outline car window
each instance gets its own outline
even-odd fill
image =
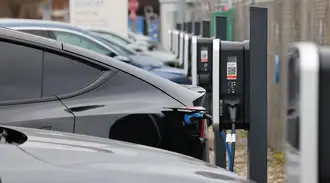
[[[122,46],[126,46],[130,44],[131,43],[127,40],[123,39],[119,37],[108,33],[102,32],[97,32],[105,38],[115,42],[116,43],[122,45]]]
[[[43,91],[42,96],[45,97],[53,96],[57,96],[74,92],[79,90],[85,87],[90,84],[98,78],[102,72],[102,71],[92,66],[82,62],[58,55],[52,53],[44,52],[44,64],[43,69],[44,67],[43,82]]]
[[[104,55],[108,55],[110,51],[106,48],[91,40],[82,36],[71,33],[65,32],[56,31],[54,32],[55,36],[55,39],[58,41],[69,44],[73,45],[90,50]]]
[[[42,71],[42,60],[43,56],[41,50],[36,49],[24,46],[6,42],[0,42],[0,71],[1,75],[0,80],[0,101],[24,100],[31,99],[41,98]]]
[[[35,35],[44,37],[49,38],[49,36],[48,31],[40,30],[19,30],[19,31]]]

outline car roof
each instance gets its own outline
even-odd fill
[[[86,31],[78,27],[76,27],[68,23],[53,21],[42,20],[32,19],[23,19],[5,18],[0,18],[0,27],[36,27],[55,28],[68,29],[74,31],[87,33],[88,35],[88,31]]]
[[[161,90],[171,96],[175,98],[183,104],[192,103],[191,99],[200,96],[196,93],[193,93],[189,90],[173,82],[166,79],[133,66],[120,61],[118,61],[107,56],[75,46],[68,44],[63,43],[50,39],[10,29],[0,27],[0,39],[14,40],[31,44],[32,45],[36,45],[53,49],[62,50],[83,56],[85,57],[110,66],[120,70],[134,76],[147,82]],[[188,93],[192,94],[189,97]]]

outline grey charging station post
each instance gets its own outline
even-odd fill
[[[201,36],[204,37],[210,37],[210,21],[206,20],[202,20],[204,21],[201,21],[201,27],[200,25],[201,29],[200,27],[201,32]]]
[[[215,24],[214,29],[215,37],[221,40],[227,40],[227,17],[223,16],[216,16],[215,19]]]
[[[212,76],[213,98],[213,123],[214,131],[219,132],[224,129],[231,129],[234,127],[237,129],[248,129],[248,178],[261,183],[267,182],[267,19],[267,8],[250,7],[250,40],[242,42],[221,41],[220,39],[213,40],[213,47],[214,51],[213,56]],[[221,152],[216,150],[216,156],[223,156],[223,151],[220,147]],[[221,60],[216,63],[215,60]]]
[[[193,34],[193,35],[197,35],[196,36],[200,35],[201,31],[201,22],[194,22],[193,25],[193,30],[192,28]]]

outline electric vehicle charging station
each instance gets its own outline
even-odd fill
[[[224,41],[207,37],[201,37],[196,31],[196,21],[194,24],[194,36],[191,36],[191,70],[188,63],[188,75],[190,70],[193,85],[197,85],[205,88],[207,92],[206,96],[206,101],[211,101],[204,106],[208,111],[212,111],[213,115],[212,119],[216,143],[215,147],[216,165],[221,167],[226,168],[226,148],[223,140],[236,142],[235,129],[244,129],[248,130],[248,178],[257,182],[267,182],[267,25],[268,17],[266,8],[250,7],[250,40],[241,42]],[[208,21],[200,22],[201,35],[210,36],[210,25]],[[220,137],[222,130],[232,130],[232,134]],[[232,157],[231,169],[235,164]],[[222,37],[216,34],[217,38]],[[185,48],[189,47],[189,43]],[[233,152],[236,150],[232,148]]]
[[[231,130],[231,133],[225,137],[227,141],[231,142],[229,157],[230,167],[233,171],[235,153],[236,129],[244,129],[248,130],[248,178],[257,182],[267,182],[267,22],[268,20],[266,8],[250,7],[250,40],[242,42],[221,41],[220,39],[213,39],[213,59],[211,72],[212,78],[212,98],[213,128],[216,136],[220,136],[220,132],[224,130]],[[215,152],[216,158],[216,165],[226,168],[225,154],[223,143],[224,139],[216,138]]]
[[[328,167],[330,160],[329,154],[330,150],[328,143],[330,124],[329,125],[330,115],[328,108],[330,97],[330,88],[328,82],[330,78],[330,49],[319,46],[313,43],[297,43],[289,49],[288,58],[283,76],[286,78],[288,88],[286,97],[287,101],[286,113],[287,117],[286,128],[286,162],[287,182],[294,183],[324,183],[329,182],[330,175],[330,171]]]

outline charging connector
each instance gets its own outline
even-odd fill
[[[237,109],[237,105],[240,103],[239,100],[229,100],[225,101],[226,105],[227,103],[229,115],[232,125],[231,132],[230,136],[231,136],[230,140],[231,152],[231,161],[229,165],[229,171],[234,171],[235,152],[235,148],[236,134],[236,125]]]

